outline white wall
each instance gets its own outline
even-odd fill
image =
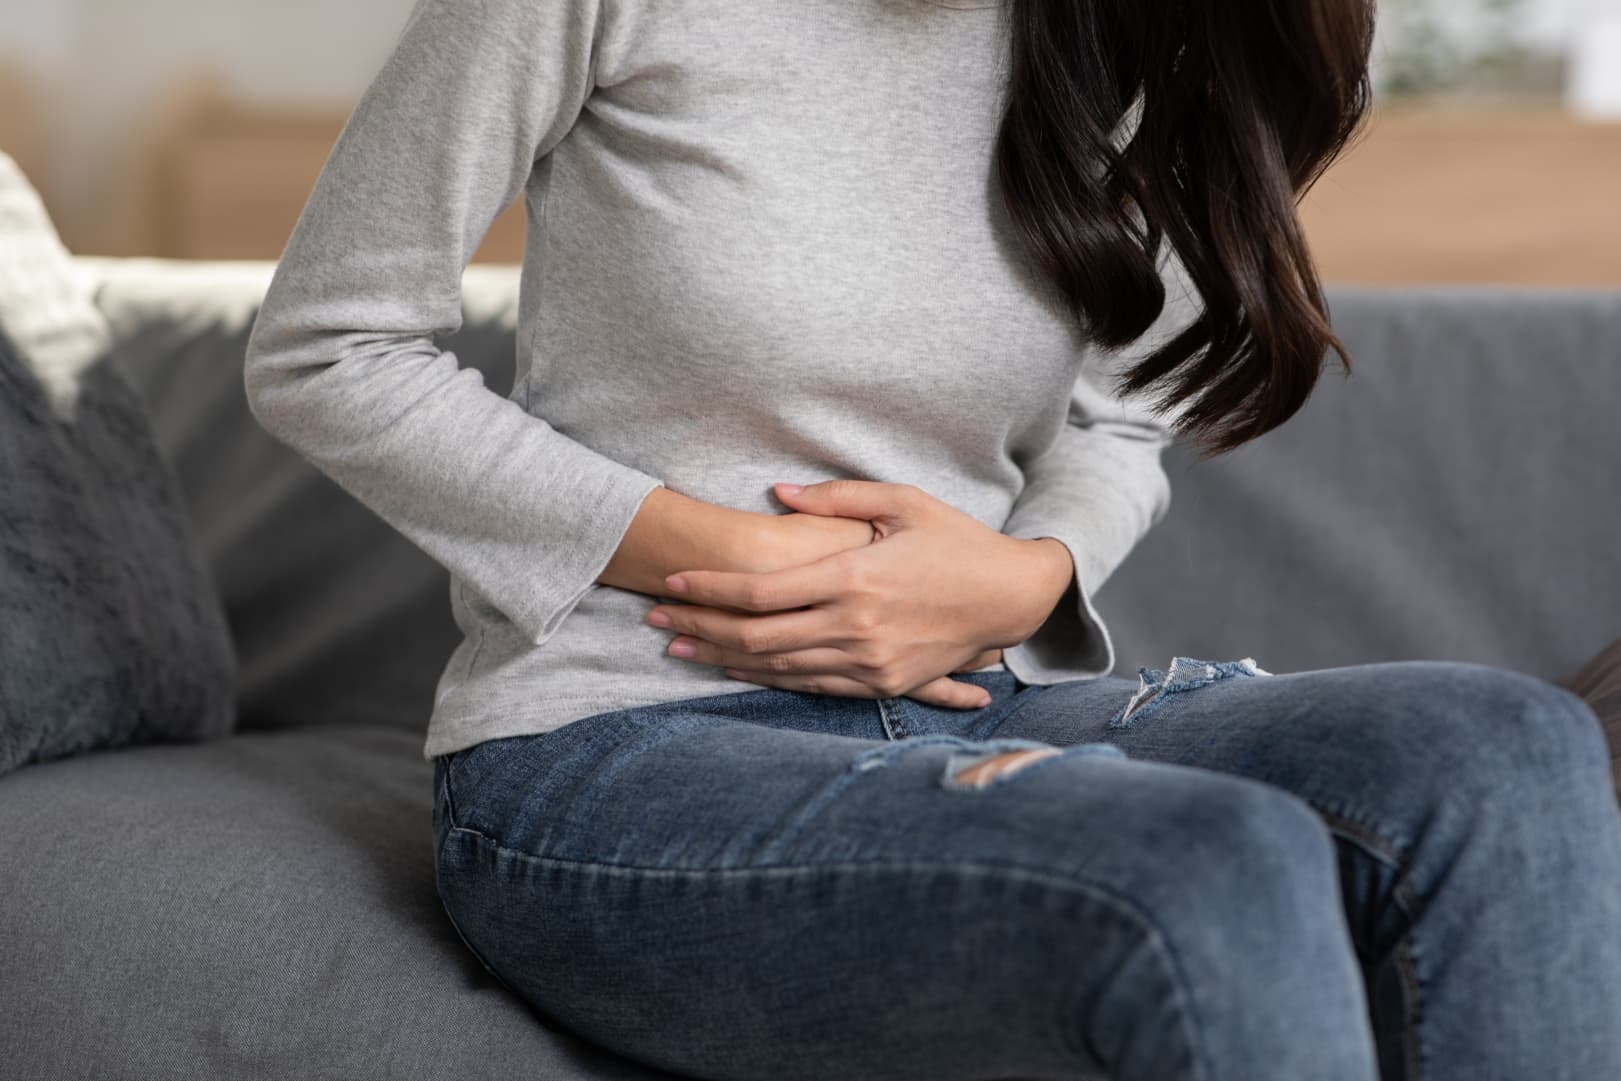
[[[122,194],[117,190],[140,142],[184,88],[210,80],[233,99],[255,106],[344,109],[351,107],[387,54],[412,7],[410,0],[0,0],[0,67],[19,75],[36,89],[37,117],[48,150],[37,181],[47,192],[65,235],[94,232],[92,225],[112,213]]]

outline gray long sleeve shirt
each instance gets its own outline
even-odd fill
[[[657,485],[740,510],[785,514],[770,485],[844,477],[913,484],[1009,536],[1058,538],[1073,555],[1077,584],[1033,638],[1004,652],[1004,665],[1028,684],[1097,676],[1113,667],[1112,644],[1089,598],[1167,506],[1163,422],[1142,405],[1109,395],[1102,374],[1128,355],[1094,349],[1016,243],[991,160],[1007,64],[1005,8],[962,0],[863,0],[835,5],[766,0],[419,0],[394,51],[345,126],[285,250],[249,342],[244,385],[257,420],[446,567],[462,640],[441,674],[423,755],[430,758],[489,739],[546,731],[600,712],[669,700],[754,690],[712,667],[667,656],[668,634],[642,622],[657,598],[596,583],[645,497]],[[434,341],[459,326],[461,273],[496,214],[521,195],[528,213],[514,390],[503,398]],[[1144,346],[1187,316],[1181,296]]]

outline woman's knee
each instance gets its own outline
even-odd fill
[[[1558,828],[1557,821],[1579,810],[1601,810],[1606,799],[1613,801],[1608,754],[1598,721],[1580,698],[1541,680],[1505,669],[1464,663],[1409,662],[1340,670],[1323,681],[1321,707],[1312,710],[1314,727],[1298,736],[1313,765],[1298,784],[1324,814],[1348,818],[1400,848],[1411,849],[1426,835],[1487,836],[1486,823],[1512,824],[1514,830]]]
[[[1325,823],[1306,803],[1282,790],[1236,777],[1188,770],[1159,792],[1158,808],[1134,807],[1121,813],[1121,847],[1136,854],[1131,872],[1117,875],[1116,886],[1130,907],[1141,915],[1145,932],[1141,947],[1106,986],[1127,986],[1151,958],[1172,977],[1201,1032],[1197,1040],[1208,1047],[1284,1049],[1346,1040],[1345,1018],[1355,1016],[1362,1003],[1357,965],[1341,902],[1335,844]]]
[[[1464,663],[1431,663],[1394,666],[1391,707],[1383,712],[1384,723],[1406,728],[1406,746],[1420,750],[1410,756],[1414,765],[1434,779],[1456,785],[1474,781],[1491,790],[1507,780],[1532,783],[1538,778],[1567,782],[1580,773],[1602,774],[1608,767],[1608,755],[1599,722],[1584,702],[1570,692],[1537,678],[1502,668]]]
[[[1117,842],[1137,858],[1127,887],[1169,936],[1200,938],[1216,949],[1232,949],[1239,957],[1247,952],[1245,941],[1257,935],[1312,933],[1313,921],[1337,911],[1338,892],[1335,845],[1325,822],[1303,801],[1279,788],[1236,777],[1200,771],[1179,771],[1165,786],[1143,785],[1137,797],[1141,805],[1120,809]]]

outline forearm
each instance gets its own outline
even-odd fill
[[[660,486],[645,498],[615,553],[597,581],[604,584],[656,596],[669,595],[663,584],[666,577],[683,570],[703,569],[736,570],[759,530],[761,515],[707,503]]]
[[[808,563],[847,549],[867,545],[874,535],[870,523],[850,517],[746,512],[701,501],[660,486],[645,498],[597,582],[655,596],[668,596],[663,580],[676,572],[696,570],[765,573]]]
[[[1051,537],[1042,537],[1023,542],[1028,546],[1030,571],[1029,585],[1030,595],[1041,599],[1042,616],[1031,633],[1041,626],[1060,602],[1068,596],[1076,581],[1074,561],[1068,548],[1060,541]]]

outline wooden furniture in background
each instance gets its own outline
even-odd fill
[[[172,136],[172,145],[162,160],[158,199],[160,256],[197,259],[278,259],[343,124],[344,116],[329,114],[280,114],[208,109]],[[521,199],[498,218],[475,255],[474,261],[514,263],[522,261],[525,216]]]
[[[38,186],[38,178],[46,176],[47,148],[39,120],[39,94],[27,72],[12,59],[0,57],[0,151],[11,157],[26,176]]]
[[[1376,114],[1365,136],[1328,172],[1305,202],[1304,213],[1308,234],[1325,280],[1364,283],[1448,282],[1621,288],[1621,123],[1582,122],[1555,108],[1385,109]]]
[[[1309,236],[1326,280],[1363,283],[1442,282],[1621,287],[1621,124],[1583,123],[1555,109],[1388,109],[1379,111],[1365,134],[1321,181],[1303,208]],[[210,109],[178,135],[163,160],[161,254],[193,258],[276,258],[343,123],[342,115],[289,116]],[[476,258],[482,261],[515,262],[522,260],[522,205],[510,209],[495,224]]]

